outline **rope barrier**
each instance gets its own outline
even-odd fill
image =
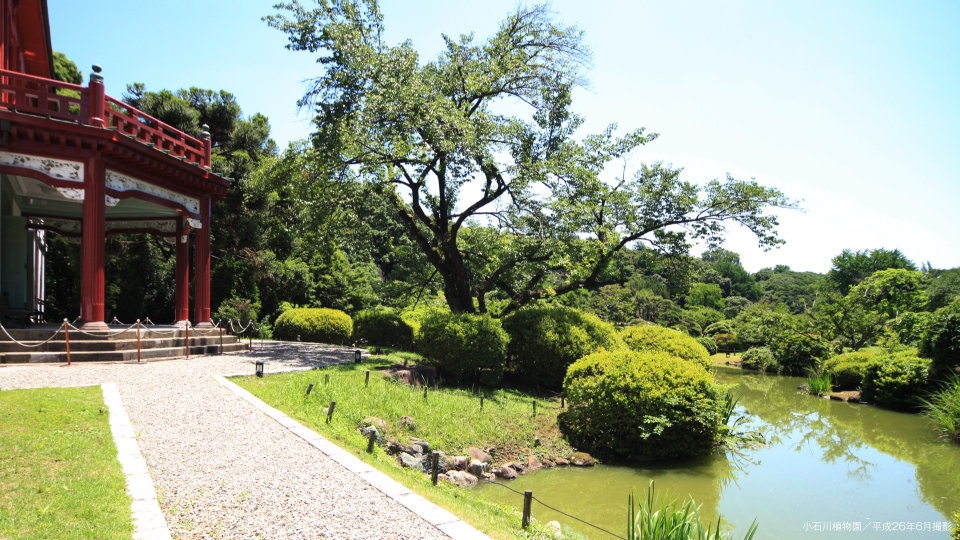
[[[93,337],[102,338],[107,338],[114,337],[130,330],[134,328],[136,324],[131,325],[125,329],[123,329],[115,333],[107,335],[94,334],[86,332],[75,326],[69,323],[67,323],[73,330],[85,335]]]
[[[7,337],[13,342],[24,347],[31,348],[38,347],[47,343],[54,339],[59,333],[62,329],[62,325],[57,329],[51,337],[44,341],[33,345],[29,345],[25,343],[19,341],[14,338],[8,333],[6,328],[0,323],[0,328]]]
[[[125,324],[118,320],[116,316],[114,316],[112,320],[107,324],[113,324],[115,323],[121,325]]]
[[[144,319],[143,324],[155,325],[155,323],[148,317]]]
[[[628,540],[624,537],[620,536],[605,529],[569,514],[544,503],[535,497],[530,497],[535,501],[539,503],[547,508],[552,510],[565,516],[585,524],[622,540]],[[525,494],[515,490],[504,484],[490,480],[484,480],[485,482],[498,485],[520,495],[524,495]]]

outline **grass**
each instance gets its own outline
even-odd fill
[[[818,395],[827,394],[831,392],[832,383],[830,375],[824,372],[819,373],[810,373],[808,377],[808,394],[813,395]]]
[[[941,438],[960,444],[960,376],[953,374],[940,391],[932,395],[929,400],[923,400],[923,415],[931,421]]]
[[[16,390],[0,391],[0,536],[6,540],[25,538],[92,539],[129,539],[133,532],[130,497],[125,493],[126,481],[119,464],[100,387]]]
[[[726,365],[727,362],[733,363],[735,362],[739,363],[741,361],[741,357],[739,353],[730,353],[729,357],[724,352],[718,352],[710,357],[711,364],[716,365]]]
[[[646,503],[636,504],[636,495],[630,496],[628,502],[628,529],[627,540],[723,540],[730,537],[722,535],[719,520],[715,528],[709,524],[705,526],[701,523],[698,506],[691,499],[681,505],[678,499],[669,500],[665,495],[656,496],[654,482],[651,482],[648,488]],[[743,540],[751,540],[754,536],[758,526],[755,520],[743,537]]]
[[[556,424],[559,402],[534,398],[516,391],[479,391],[451,388],[428,389],[425,397],[423,391],[383,377],[374,368],[418,358],[411,353],[390,352],[386,357],[373,357],[361,364],[347,364],[321,370],[269,376],[261,379],[250,377],[236,378],[235,382],[260,398],[326,437],[386,474],[494,538],[503,539],[534,538],[554,538],[538,523],[526,532],[521,529],[519,512],[512,508],[493,504],[474,497],[468,490],[440,484],[433,486],[428,475],[400,468],[394,457],[388,456],[380,446],[371,454],[366,454],[367,440],[357,431],[368,415],[383,419],[387,425],[386,435],[405,442],[408,436],[422,437],[448,455],[464,454],[468,446],[494,445],[494,462],[512,461],[530,455],[567,456],[572,450],[560,436]],[[400,428],[401,416],[411,416],[419,424],[414,432]],[[331,401],[336,401],[332,422],[326,424],[326,412]],[[305,395],[308,384],[315,384],[310,396]],[[369,386],[365,385],[366,370],[371,370]],[[537,401],[537,415],[533,415],[533,401]],[[481,395],[485,405],[480,409]]]

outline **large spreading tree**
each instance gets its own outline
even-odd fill
[[[545,6],[520,7],[486,40],[478,41],[471,35],[444,37],[447,46],[434,61],[422,62],[410,41],[391,46],[383,42],[383,17],[375,0],[320,0],[312,10],[297,2],[275,6],[280,12],[264,19],[289,37],[288,49],[316,53],[322,69],[299,104],[314,110],[316,130],[312,141],[319,158],[338,180],[370,179],[389,188],[395,211],[441,281],[448,306],[455,312],[485,312],[488,295],[495,292],[509,297],[506,313],[534,300],[581,289],[623,283],[627,279],[610,270],[611,262],[627,246],[641,242],[663,252],[685,252],[694,238],[714,245],[722,240],[725,222],[739,223],[757,235],[761,248],[777,245],[776,216],[763,213],[766,209],[796,207],[778,190],[729,177],[699,186],[679,179],[681,170],[659,163],[641,166],[634,174],[606,175],[608,168],[658,136],[640,129],[617,138],[614,126],[579,140],[574,137],[583,120],[571,111],[572,91],[584,83],[591,56],[580,29],[558,23]]]

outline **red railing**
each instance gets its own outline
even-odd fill
[[[102,82],[91,82],[91,88],[4,70],[0,70],[0,107],[23,113],[33,114],[115,130],[119,133],[178,159],[202,167],[210,167],[210,139],[198,139],[180,131],[114,98],[104,94]]]

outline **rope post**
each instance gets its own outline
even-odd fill
[[[435,487],[438,481],[439,463],[439,451],[432,451],[432,482]]]
[[[365,387],[368,387],[369,385],[370,375],[370,371],[368,370],[366,371],[365,380]]]
[[[535,400],[533,400],[532,403],[533,415],[536,416],[536,413],[537,405]]]
[[[68,362],[65,366],[72,367],[72,363],[69,342],[69,337],[68,320],[65,318],[63,321],[63,326],[65,334],[66,353],[67,353]]]
[[[329,373],[324,375],[324,383],[325,385],[329,385],[330,377]]]
[[[253,351],[252,350],[253,326],[253,323],[251,319],[250,324],[249,340],[248,349],[249,351]]]
[[[377,433],[375,429],[372,429],[369,434],[369,438],[368,442],[367,453],[372,454],[373,452],[377,437]]]
[[[141,354],[140,331],[140,319],[137,319],[136,323],[137,327],[137,362],[141,364]]]
[[[306,391],[306,395],[309,396],[311,392],[314,387],[314,384],[310,383],[312,384],[309,384]]]
[[[336,405],[336,401],[331,401],[328,411],[326,422],[328,424],[331,422],[334,411]]]
[[[563,393],[561,393],[561,409],[565,408],[565,397]]]
[[[190,354],[189,347],[190,349],[189,342],[189,331],[190,325],[188,321],[185,327],[185,346],[186,358],[189,359],[189,352]]]
[[[532,490],[527,490],[524,494],[524,501],[522,519],[522,527],[525,529],[529,528],[531,511],[532,501]]]
[[[480,399],[480,407],[481,411],[483,409],[484,401],[484,396],[481,396]]]
[[[223,327],[219,326],[219,352],[222,356],[223,352]],[[220,325],[220,322],[217,324]]]

